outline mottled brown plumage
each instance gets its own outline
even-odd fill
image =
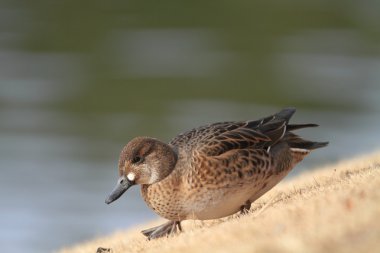
[[[129,142],[121,152],[119,163],[119,170],[120,178],[116,187],[105,203],[110,203],[120,197],[131,185],[140,184],[143,197],[148,206],[161,216],[171,221],[163,225],[142,231],[149,238],[157,238],[181,230],[180,221],[187,219],[197,219],[201,220],[221,218],[242,211],[248,210],[251,203],[268,191],[287,175],[292,168],[314,149],[326,146],[328,142],[314,142],[305,140],[291,132],[300,128],[318,126],[314,124],[290,125],[288,121],[296,110],[292,108],[287,108],[274,115],[256,121],[228,122],[222,122],[196,128],[177,136],[168,144],[149,137],[138,137]]]

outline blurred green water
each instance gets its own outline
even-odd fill
[[[377,141],[380,109],[380,21],[378,1],[202,1],[183,2],[173,1],[4,1],[0,1],[0,165],[3,175],[0,179],[1,197],[7,205],[0,211],[3,226],[0,231],[1,238],[11,243],[6,252],[43,252],[129,226],[154,217],[141,200],[136,189],[114,206],[104,206],[104,197],[114,184],[118,153],[123,145],[135,135],[149,135],[168,141],[178,133],[199,125],[217,121],[250,119],[267,115],[285,106],[295,106],[299,109],[294,121],[319,123],[322,127],[301,133],[313,139],[331,141],[329,148],[311,155],[295,172],[379,148]],[[48,236],[50,241],[40,240]]]
[[[48,104],[53,107],[76,113],[137,111],[141,113],[160,113],[166,101],[173,99],[191,99],[195,98],[228,100],[251,103],[283,105],[290,104],[313,108],[347,108],[360,107],[358,103],[350,102],[305,95],[301,90],[318,84],[309,84],[292,76],[298,73],[286,73],[279,75],[278,57],[288,54],[324,54],[342,56],[370,56],[378,53],[379,33],[379,18],[373,9],[379,5],[374,1],[357,2],[349,1],[317,1],[313,2],[293,1],[206,1],[189,2],[165,1],[107,1],[65,1],[3,1],[3,30],[11,35],[3,40],[2,47],[6,50],[20,50],[34,54],[54,55],[64,55],[69,58],[67,65],[74,63],[80,71],[45,68],[46,74],[53,72],[57,75],[70,76],[70,83],[61,84],[67,86],[81,86],[80,91],[70,98]]]

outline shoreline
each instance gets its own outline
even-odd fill
[[[147,241],[140,231],[149,227],[161,224],[164,220],[159,220],[123,231],[116,232],[108,236],[95,239],[62,249],[58,253],[75,253],[84,252],[95,253],[99,247],[112,249],[113,253],[122,252],[208,252],[343,252],[373,252],[380,251],[380,222],[378,218],[380,214],[380,151],[372,154],[340,162],[305,172],[293,178],[281,182],[253,204],[248,214],[244,215],[233,215],[222,219],[206,221],[183,221],[184,232],[171,237]]]

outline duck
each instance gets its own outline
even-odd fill
[[[319,126],[315,124],[289,124],[289,120],[295,112],[296,108],[285,108],[277,113],[257,120],[220,122],[202,126],[180,134],[167,143],[151,137],[136,137],[126,144],[120,154],[118,166],[119,177],[115,187],[105,200],[107,205],[120,198],[131,186],[141,185],[141,194],[148,207],[160,216],[169,221],[161,225],[141,231],[149,240],[177,233],[182,231],[181,221],[188,220],[205,220],[216,219],[229,216],[239,212],[243,214],[249,211],[251,204],[275,186],[306,156],[313,150],[327,146],[329,142],[318,142],[306,140],[293,132],[299,129]]]

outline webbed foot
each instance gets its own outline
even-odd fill
[[[182,227],[181,226],[180,221],[170,221],[161,225],[141,231],[148,239],[148,240],[153,239],[159,238],[164,236],[168,236],[172,234],[177,233],[178,229],[180,231],[182,231]]]
[[[244,205],[243,204],[240,208],[240,213],[241,215],[248,214],[249,211],[251,207],[251,202],[248,200],[247,200]]]

